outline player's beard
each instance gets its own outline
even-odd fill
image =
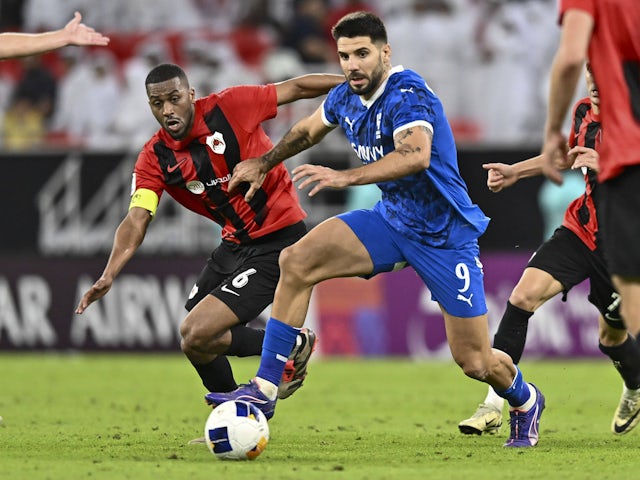
[[[360,96],[366,96],[370,93],[376,90],[379,86],[385,73],[384,66],[382,62],[380,62],[369,78],[369,82],[365,85],[361,87],[354,88],[350,83],[348,83],[350,90],[354,93]]]

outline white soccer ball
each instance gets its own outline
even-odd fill
[[[204,434],[209,450],[219,459],[252,460],[258,457],[265,449],[269,440],[269,428],[267,420],[262,411],[250,403],[243,401],[227,401],[214,408],[205,423]]]

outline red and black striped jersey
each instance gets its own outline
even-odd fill
[[[585,193],[571,202],[564,214],[563,225],[573,232],[592,250],[596,250],[596,236],[598,229],[595,204],[596,200],[597,178],[597,173],[590,169],[584,169],[584,176],[586,184]],[[574,109],[572,133],[569,138],[569,144],[572,148],[577,145],[599,150],[602,137],[602,132],[599,117],[593,111],[589,97],[576,102]]]
[[[272,143],[261,126],[261,122],[274,117],[278,111],[275,86],[271,84],[262,86],[243,86],[233,87],[197,100],[195,104],[194,123],[188,136],[182,140],[175,140],[162,128],[144,145],[134,167],[134,190],[142,188],[152,190],[160,197],[164,190],[183,206],[222,225],[222,239],[238,243],[245,243],[299,222],[306,216],[287,170],[281,163],[268,173],[262,186],[249,203],[243,199],[248,187],[244,185],[231,195],[226,191],[235,165],[244,160],[260,156],[272,148]]]
[[[560,21],[568,10],[577,9],[587,13],[593,20],[593,28],[588,51],[588,57],[598,88],[601,103],[600,114],[606,137],[600,151],[600,166],[599,181],[603,182],[618,176],[627,167],[640,164],[640,37],[639,33],[640,17],[640,2],[636,0],[560,0]]]

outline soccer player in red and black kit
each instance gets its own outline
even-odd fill
[[[598,202],[598,219],[608,270],[621,299],[620,311],[629,332],[637,341],[640,334],[640,250],[638,239],[640,235],[640,193],[638,189],[640,182],[640,32],[640,3],[636,0],[560,0],[560,21],[562,30],[559,47],[553,60],[543,150],[544,162],[543,173],[553,181],[562,182],[556,166],[566,156],[562,126],[576,88],[582,67],[588,56],[602,101],[600,120],[605,134],[600,152],[600,162]]]
[[[222,242],[213,252],[191,292],[185,306],[189,312],[180,327],[182,349],[197,371],[207,389],[229,391],[237,387],[227,356],[260,355],[264,331],[246,327],[246,323],[255,318],[272,302],[279,275],[278,259],[281,250],[301,238],[307,232],[303,220],[306,215],[301,206],[288,172],[283,165],[267,173],[263,186],[248,203],[243,199],[248,187],[229,195],[227,188],[234,167],[243,160],[259,156],[272,148],[272,144],[260,123],[275,116],[278,106],[298,99],[318,97],[345,80],[343,76],[328,74],[310,74],[269,85],[232,87],[197,100],[183,70],[178,65],[162,64],[150,70],[145,82],[150,108],[162,128],[145,144],[135,164],[129,212],[117,229],[110,257],[102,275],[84,295],[75,312],[80,314],[92,303],[107,293],[116,277],[141,244],[164,190],[184,207],[222,225]],[[315,333],[303,329],[292,352],[279,394],[284,399],[301,386],[315,341]]]
[[[586,184],[585,193],[573,201],[566,210],[562,226],[534,253],[512,293],[494,338],[493,347],[508,353],[516,364],[520,361],[525,346],[528,322],[533,313],[547,301],[562,292],[564,301],[571,288],[588,278],[590,282],[589,300],[599,311],[599,349],[610,357],[623,379],[623,393],[612,422],[612,433],[623,434],[633,429],[640,419],[640,346],[628,333],[620,316],[619,295],[615,290],[607,269],[603,251],[599,244],[598,222],[596,217],[598,156],[602,135],[600,120],[600,98],[592,73],[587,65],[586,80],[589,97],[578,101],[574,107],[573,128],[569,141],[570,153],[565,167],[582,168]],[[541,174],[543,158],[539,156],[510,165],[493,162],[482,166],[488,170],[487,185],[491,191],[498,192],[521,179]],[[489,387],[488,395],[473,415],[459,423],[459,430],[466,434],[496,433],[500,430],[504,400]]]

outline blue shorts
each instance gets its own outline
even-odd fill
[[[374,210],[355,210],[337,216],[351,228],[367,250],[373,263],[373,272],[366,279],[382,272],[388,272],[410,264],[431,292],[432,300],[437,301],[447,313],[453,316],[467,318],[483,315],[487,312],[484,290],[482,265],[479,259],[479,247],[476,240],[454,249],[432,247],[406,237],[389,226],[380,213]]]

